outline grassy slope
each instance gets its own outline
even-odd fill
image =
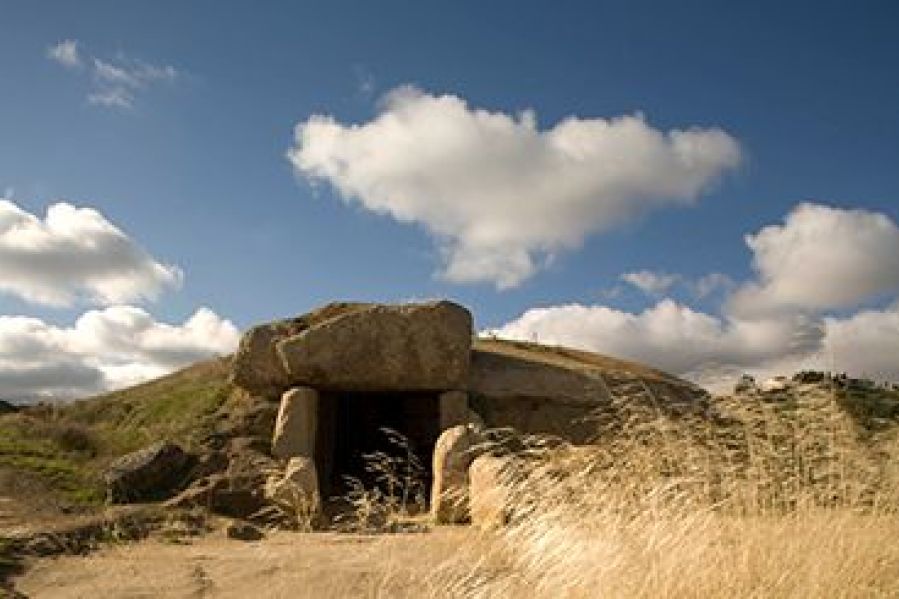
[[[132,388],[63,405],[44,405],[31,407],[14,414],[0,415],[0,467],[22,479],[20,487],[47,491],[47,503],[75,506],[94,506],[103,500],[100,478],[103,468],[114,458],[159,439],[170,439],[191,448],[214,424],[213,414],[231,395],[232,389],[227,380],[228,367],[226,359],[200,363],[168,376]]]

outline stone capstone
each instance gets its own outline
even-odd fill
[[[476,349],[472,351],[469,389],[471,393],[496,399],[551,398],[558,402],[586,405],[611,402],[610,393],[601,376],[596,373],[487,350]]]
[[[123,503],[158,500],[166,498],[183,485],[194,463],[194,457],[183,451],[178,445],[163,441],[123,456],[113,462],[104,474],[108,503]]]
[[[486,448],[487,441],[481,429],[475,424],[456,425],[443,431],[436,443],[433,456],[433,479],[431,495],[431,514],[434,521],[440,524],[462,523],[469,521],[469,466]]]
[[[290,458],[298,456],[313,457],[315,449],[319,395],[315,389],[304,387],[298,387],[285,392],[282,397],[280,407],[274,429],[272,444],[272,455],[277,458]]]
[[[276,343],[335,317],[368,307],[371,304],[342,302],[335,302],[322,307],[314,311],[295,318],[276,321],[255,326],[246,331],[232,360],[231,380],[236,386],[263,397],[276,398],[291,385],[281,360],[276,351]]]
[[[422,391],[463,389],[467,386],[472,336],[472,318],[468,310],[452,302],[441,301],[429,303],[396,305],[374,305],[327,320],[276,343],[289,383],[327,390],[358,391]]]

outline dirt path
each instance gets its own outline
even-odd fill
[[[420,581],[439,568],[469,568],[474,562],[465,557],[472,533],[467,528],[448,528],[429,533],[365,536],[329,533],[300,534],[276,533],[259,542],[239,542],[215,534],[183,545],[154,540],[108,548],[85,557],[66,557],[36,561],[16,583],[16,589],[34,598],[186,598],[209,597],[238,598],[423,597],[427,595]]]

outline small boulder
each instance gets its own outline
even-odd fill
[[[441,524],[461,523],[469,520],[469,465],[485,450],[486,439],[479,427],[473,424],[465,424],[452,427],[443,431],[436,443],[433,456],[433,480],[431,496],[431,513],[434,521]]]
[[[757,393],[760,389],[756,380],[752,375],[747,374],[743,374],[738,380],[734,387],[734,395],[748,395]]]
[[[166,498],[183,485],[194,463],[194,457],[184,452],[178,445],[168,442],[162,441],[145,448],[126,455],[116,460],[103,475],[107,490],[107,498],[110,503],[123,503],[158,500]]]
[[[287,391],[282,397],[272,440],[272,455],[279,458],[290,458],[300,456],[313,457],[315,447],[319,394],[315,389],[304,387],[298,387]]]
[[[324,389],[372,391],[428,391],[466,388],[472,339],[472,316],[463,306],[447,301],[429,303],[394,305],[374,305],[321,322],[276,344],[290,383]]]
[[[241,521],[234,521],[227,526],[226,530],[226,534],[228,538],[236,540],[249,541],[257,541],[264,538],[263,532],[257,527],[247,522]]]
[[[774,376],[762,382],[760,387],[762,391],[769,393],[773,392],[784,391],[790,387],[791,383],[787,377],[783,376]]]

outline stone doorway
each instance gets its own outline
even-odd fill
[[[402,450],[391,444],[382,429],[386,428],[396,431],[406,438],[422,466],[422,476],[426,497],[431,485],[431,458],[436,441],[442,430],[440,393],[411,392],[359,393],[335,392],[322,392],[319,398],[315,456],[322,499],[327,502],[332,498],[344,496],[348,489],[344,476],[352,476],[361,480],[366,487],[374,486],[373,474],[366,472],[364,455],[379,451],[394,455],[402,455]]]

